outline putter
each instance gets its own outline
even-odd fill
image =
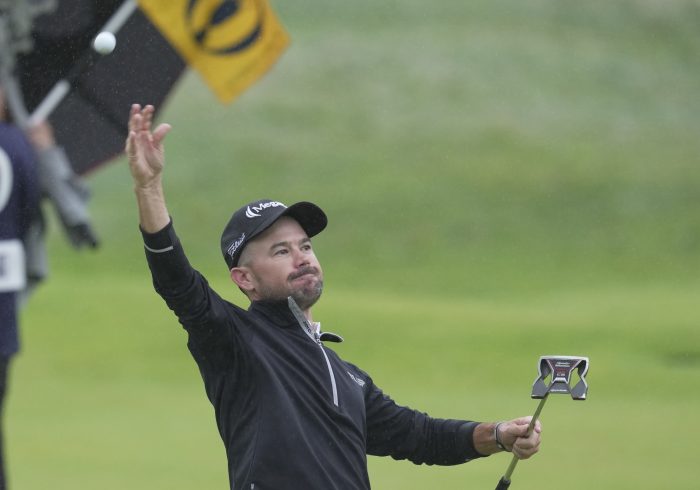
[[[567,356],[541,356],[538,367],[539,374],[533,385],[531,397],[540,401],[529,425],[527,435],[531,433],[538,419],[549,394],[570,394],[574,400],[585,400],[587,395],[588,387],[585,377],[588,371],[589,361],[587,357]],[[505,490],[509,488],[512,474],[519,459],[514,455],[505,473],[497,485],[496,490]],[[578,382],[572,387],[572,374],[576,369],[578,374]]]

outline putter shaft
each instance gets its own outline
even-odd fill
[[[527,435],[529,436],[534,428],[535,424],[539,417],[548,396],[545,396],[540,402],[537,407],[535,412],[528,426]],[[509,482],[512,474],[516,466],[519,459],[514,455],[504,475],[503,479]]]

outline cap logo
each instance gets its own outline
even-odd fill
[[[275,201],[266,202],[262,203],[257,206],[247,206],[246,212],[245,214],[247,218],[251,218],[261,217],[260,213],[264,210],[271,207],[282,207],[287,208],[283,203]]]
[[[232,259],[234,255],[245,239],[246,234],[244,232],[238,239],[234,241],[232,245],[228,248],[227,252]]]

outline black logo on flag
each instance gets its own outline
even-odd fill
[[[212,8],[211,3],[201,0],[189,0],[187,5],[186,20],[194,41],[205,52],[215,55],[228,55],[244,51],[260,39],[263,30],[264,6],[260,0],[221,0],[218,5]],[[241,20],[242,16],[250,19],[250,15],[243,16],[246,10],[254,10],[253,21]]]

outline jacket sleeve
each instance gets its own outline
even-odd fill
[[[152,234],[142,231],[148,265],[151,272],[155,290],[165,301],[188,333],[188,346],[194,358],[201,367],[216,365],[225,369],[233,362],[237,345],[235,323],[231,315],[236,308],[224,300],[211,288],[205,278],[190,265],[171,221],[164,229]]]
[[[473,444],[473,432],[478,423],[470,421],[433,418],[424,413],[397,404],[372,382],[371,378],[367,377],[365,398],[367,427],[367,454],[379,456],[389,456],[398,460],[406,459],[416,464],[439,465],[457,465],[483,456],[476,451]]]

